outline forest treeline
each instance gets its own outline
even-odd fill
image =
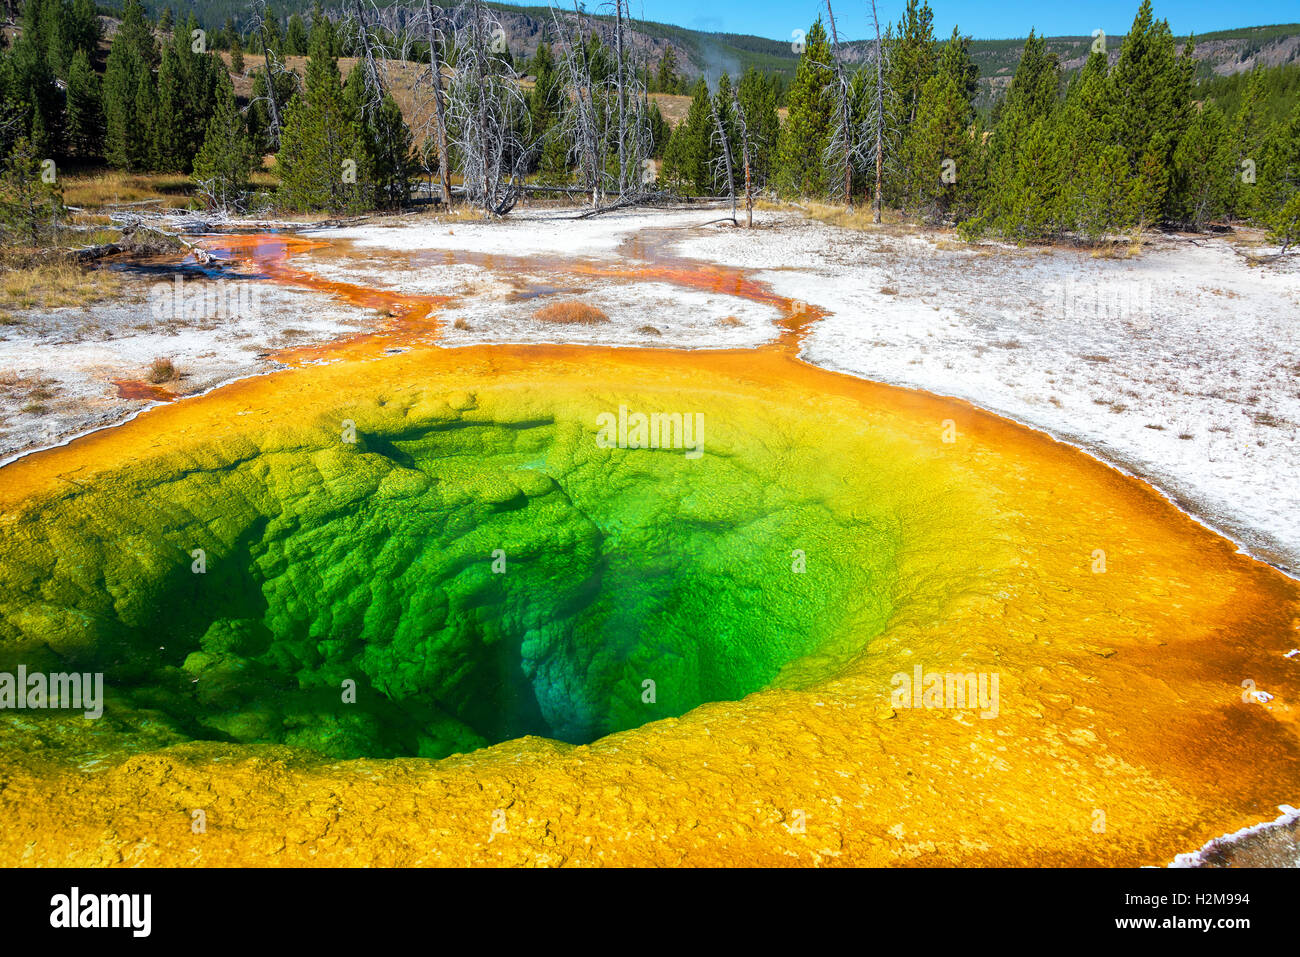
[[[1031,33],[1005,96],[987,114],[975,109],[979,71],[959,30],[938,40],[928,3],[910,0],[900,22],[875,29],[871,55],[856,64],[841,56],[832,5],[809,27],[792,82],[752,69],[686,84],[671,46],[652,63],[626,43],[627,3],[614,0],[612,19],[555,12],[551,40],[517,63],[486,5],[468,0],[443,10],[424,0],[383,7],[347,0],[337,9],[280,19],[260,0],[242,21],[206,34],[193,19],[149,21],[139,0],[126,0],[119,27],[105,53],[93,0],[24,0],[18,38],[0,53],[0,145],[4,151],[4,227],[11,233],[58,211],[58,170],[69,164],[188,174],[205,203],[227,211],[263,207],[341,212],[402,207],[422,180],[449,202],[454,186],[490,212],[507,212],[524,181],[582,189],[595,207],[657,192],[794,196],[898,210],[910,218],[1022,242],[1071,237],[1091,242],[1150,227],[1204,228],[1230,222],[1264,225],[1285,248],[1300,241],[1300,66],[1196,80],[1193,39],[1182,47],[1144,0],[1115,57],[1101,40],[1081,70],[1068,76],[1041,38]],[[690,93],[686,117],[670,130],[652,93]],[[276,183],[251,184],[271,155]],[[306,56],[305,69],[289,69],[290,56]],[[344,77],[339,59],[355,63]]]

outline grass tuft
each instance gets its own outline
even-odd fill
[[[565,301],[548,304],[534,312],[534,317],[544,322],[563,324],[594,325],[608,321],[608,316],[597,308],[586,303],[575,301]]]
[[[146,378],[150,383],[157,384],[174,381],[180,377],[180,373],[170,358],[156,358],[150,365]]]

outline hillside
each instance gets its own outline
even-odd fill
[[[1276,66],[1300,61],[1300,23],[1241,28],[1194,37],[1194,55],[1198,63],[1198,77],[1225,76],[1247,71],[1257,66]],[[1009,86],[1025,42],[1023,38],[1010,39],[976,39],[971,41],[971,55],[980,70],[980,105],[990,106]],[[1094,39],[1090,36],[1061,36],[1046,38],[1047,50],[1057,55],[1067,73],[1080,69],[1088,58]],[[873,44],[865,40],[842,44],[843,55],[849,62],[862,62]],[[1108,56],[1112,66],[1117,59],[1123,40],[1123,34],[1107,36]],[[1182,36],[1178,41],[1180,51],[1188,39]]]
[[[703,74],[714,78],[723,70],[735,75],[752,66],[791,78],[798,60],[788,41],[736,34],[706,33],[678,26],[638,20],[629,35],[632,46],[656,62],[670,43],[676,50],[683,72],[692,78]],[[1201,77],[1226,76],[1263,66],[1300,62],[1300,23],[1248,27],[1206,34],[1195,38],[1195,53]],[[1009,86],[1025,39],[972,39],[971,52],[980,69],[981,105],[987,107]],[[540,41],[553,39],[554,29],[548,6],[512,6],[490,2],[506,32],[508,45],[516,57],[530,57]],[[239,23],[249,10],[246,0],[193,0],[190,4],[205,27],[218,28],[228,16]],[[1058,55],[1067,71],[1077,70],[1085,62],[1094,39],[1089,36],[1048,37],[1047,48]],[[849,63],[863,62],[871,46],[867,40],[844,41],[840,51]],[[282,16],[310,12],[315,0],[280,0],[274,7]],[[1108,36],[1108,49],[1112,62],[1116,59],[1124,36],[1116,34]],[[167,5],[177,6],[174,0],[145,0],[145,6],[155,16]],[[591,17],[609,22],[610,17]]]

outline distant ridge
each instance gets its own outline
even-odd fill
[[[725,70],[735,75],[752,66],[792,78],[798,58],[789,41],[732,33],[711,33],[650,21],[633,21],[630,43],[655,61],[670,43],[676,50],[682,72],[692,77],[706,74],[713,77]],[[1194,38],[1200,76],[1235,74],[1259,66],[1273,66],[1300,61],[1300,23],[1246,27],[1212,32]],[[981,101],[988,103],[1009,84],[1026,38],[973,39],[970,52],[980,69]],[[552,39],[553,29],[549,7],[488,3],[501,20],[511,51],[517,56],[531,56],[540,41]],[[229,16],[239,24],[248,12],[247,0],[143,0],[146,8],[155,17],[168,5],[181,17],[192,9],[205,27],[219,28]],[[1067,71],[1078,69],[1086,60],[1094,39],[1090,36],[1059,36],[1045,38],[1048,50],[1057,54]],[[841,43],[841,53],[848,62],[862,62],[870,48],[870,41],[858,40]],[[281,16],[310,12],[315,0],[280,0],[271,4]],[[1124,34],[1107,36],[1107,47],[1112,61],[1117,57]],[[612,21],[612,17],[590,14],[592,20]],[[809,25],[817,15],[810,7]],[[325,0],[327,10],[338,6]],[[1180,50],[1187,37],[1178,37]]]

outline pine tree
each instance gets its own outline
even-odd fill
[[[306,55],[308,46],[308,33],[302,17],[295,12],[289,19],[284,42],[284,51],[286,55],[297,56]]]
[[[1229,208],[1234,181],[1233,150],[1227,123],[1220,109],[1214,104],[1205,105],[1195,116],[1174,152],[1173,194],[1177,202],[1172,211],[1176,221],[1195,229],[1202,229],[1214,220],[1225,216]]]
[[[936,63],[936,72],[951,76],[960,96],[970,105],[972,119],[974,114],[974,102],[979,91],[979,70],[970,53],[971,37],[961,35],[959,28],[955,26],[949,39],[940,50]]]
[[[230,48],[230,72],[237,76],[242,76],[245,70],[245,66],[242,45],[239,36],[235,35],[231,41]]]
[[[1053,122],[1060,83],[1060,71],[1056,56],[1047,52],[1044,40],[1031,31],[1010,87],[998,115],[989,149],[989,180],[979,214],[964,227],[969,236],[990,229],[1020,240],[1040,238],[1056,228],[1060,211],[1060,144],[1053,141],[1057,124]]]
[[[132,91],[131,108],[139,134],[138,140],[129,145],[130,168],[137,170],[149,170],[156,169],[158,165],[157,147],[158,143],[155,132],[158,118],[156,113],[157,89],[152,75],[145,70],[136,74],[134,87]]]
[[[933,32],[933,13],[927,2],[908,0],[903,19],[898,25],[897,39],[890,46],[888,86],[894,97],[892,114],[900,126],[908,127],[915,122],[924,86],[935,73],[935,40]]]
[[[782,128],[777,149],[776,174],[777,186],[785,193],[798,195],[823,195],[828,186],[824,158],[831,134],[834,104],[827,80],[832,55],[826,30],[819,17],[807,33],[795,75],[787,96],[788,116]]]
[[[218,78],[228,73],[219,55],[213,52],[198,52],[190,39],[198,28],[196,17],[190,13],[183,33],[175,42],[181,73],[185,101],[183,105],[184,124],[182,143],[182,162],[176,169],[188,172],[192,167],[192,159],[201,147],[208,121],[213,114],[216,102]]]
[[[136,51],[144,60],[151,70],[158,65],[160,53],[151,28],[145,16],[140,0],[126,0],[123,9],[122,21],[113,39],[112,49],[116,50],[120,45],[126,49]]]
[[[70,155],[83,159],[98,157],[103,153],[104,122],[99,80],[91,68],[86,51],[79,50],[74,54],[67,85],[64,129],[66,146]]]
[[[1140,199],[1137,210],[1139,224],[1154,221],[1169,212],[1169,191],[1173,154],[1190,118],[1190,58],[1180,62],[1175,53],[1175,41],[1166,21],[1154,21],[1150,0],[1144,0],[1123,43],[1118,60],[1110,75],[1116,109],[1117,142],[1127,150],[1131,175],[1140,181],[1136,186]]]
[[[0,45],[0,116],[10,117],[23,115],[28,110],[12,67],[12,58]],[[19,134],[18,123],[0,123],[0,155],[6,155],[12,150],[13,145]]]
[[[409,198],[409,181],[413,165],[411,153],[412,139],[401,113],[391,95],[385,92],[377,109],[368,112],[364,107],[365,87],[365,68],[363,62],[357,62],[344,85],[344,95],[347,113],[360,118],[360,140],[363,156],[358,165],[358,182],[365,204],[387,208],[400,208]]]
[[[102,87],[105,128],[105,158],[109,165],[120,169],[141,170],[151,166],[153,138],[152,125],[155,93],[152,69],[158,58],[157,46],[138,0],[127,0],[121,25],[114,39],[107,61]]]
[[[9,244],[23,243],[35,248],[57,233],[63,209],[61,193],[57,185],[45,182],[41,174],[41,154],[26,137],[18,137],[0,172],[0,232]]]
[[[930,219],[945,220],[951,217],[965,217],[970,210],[974,190],[979,180],[974,147],[974,116],[972,74],[978,75],[968,54],[968,41],[955,30],[938,60],[938,70],[923,86],[915,117],[905,135],[901,152],[897,188],[904,208]]]
[[[541,42],[536,50],[529,67],[535,81],[527,96],[529,115],[530,138],[534,140],[547,136],[557,121],[563,97],[563,87],[549,43]]]
[[[223,73],[218,79],[215,110],[206,127],[203,144],[194,160],[193,180],[207,195],[214,206],[224,211],[241,207],[255,160],[241,117],[236,105],[233,88],[228,77]]]
[[[651,145],[648,156],[661,160],[671,134],[671,130],[656,101],[651,100],[647,112],[647,125],[650,135]]]
[[[756,184],[765,184],[771,177],[773,161],[780,133],[780,124],[777,106],[778,98],[776,87],[769,77],[754,67],[749,67],[740,80],[737,91],[741,107],[744,112],[750,141],[752,176]]]
[[[1036,119],[1024,133],[1004,184],[1005,194],[1001,198],[1002,212],[995,224],[996,232],[1019,241],[1037,241],[1052,237],[1059,231],[1061,214],[1061,190],[1064,170],[1060,161],[1059,125],[1053,115]]]
[[[163,48],[160,66],[157,75],[157,110],[152,130],[154,167],[159,170],[172,171],[184,169],[186,158],[184,154],[185,122],[185,95],[181,65],[172,43]]]
[[[100,39],[100,29],[97,10],[94,0],[75,0],[69,7],[65,7],[65,34],[70,55],[79,51],[86,54],[88,58],[93,57]]]
[[[675,51],[672,45],[668,44],[660,58],[657,69],[656,78],[656,87],[658,92],[672,94],[677,92],[680,81],[677,72],[677,59]]]
[[[233,18],[227,17],[220,32],[219,43],[215,45],[217,49],[232,50],[240,40],[239,33],[235,25]]]
[[[62,55],[56,0],[52,8],[46,0],[28,0],[23,13],[23,34],[15,39],[7,58],[18,108],[13,117],[0,118],[16,124],[16,133],[25,137],[33,149],[45,156],[60,152],[63,97],[56,84],[57,72],[51,61],[58,61]]]
[[[1127,153],[1116,141],[1115,111],[1106,53],[1098,51],[1092,53],[1067,95],[1060,126],[1063,152],[1062,164],[1061,225],[1094,242],[1131,225],[1134,220]]]
[[[1257,68],[1251,71],[1241,103],[1234,118],[1231,134],[1234,155],[1232,188],[1229,198],[1229,214],[1237,218],[1248,218],[1253,214],[1257,195],[1256,182],[1267,126],[1265,111],[1266,107],[1266,95],[1264,87],[1264,71]]]
[[[1286,250],[1300,242],[1300,105],[1298,103],[1289,119],[1274,125],[1263,146],[1258,179],[1259,193],[1256,205],[1256,217],[1269,228],[1271,236]]]
[[[337,213],[364,209],[363,182],[365,154],[360,137],[360,117],[348,107],[336,58],[331,54],[328,34],[313,30],[304,91],[287,107],[277,161],[280,183],[277,196],[285,206],[302,210],[327,209]]]
[[[568,161],[568,149],[562,137],[554,129],[545,137],[538,165],[539,182],[544,185],[559,186],[567,185],[573,180]],[[432,138],[429,145],[433,147]],[[436,165],[436,149],[434,153]]]
[[[713,125],[709,91],[704,80],[700,78],[694,87],[692,102],[686,118],[675,128],[665,151],[663,178],[676,187],[694,194],[709,193],[711,186],[711,172],[709,168],[712,156],[711,141]]]

